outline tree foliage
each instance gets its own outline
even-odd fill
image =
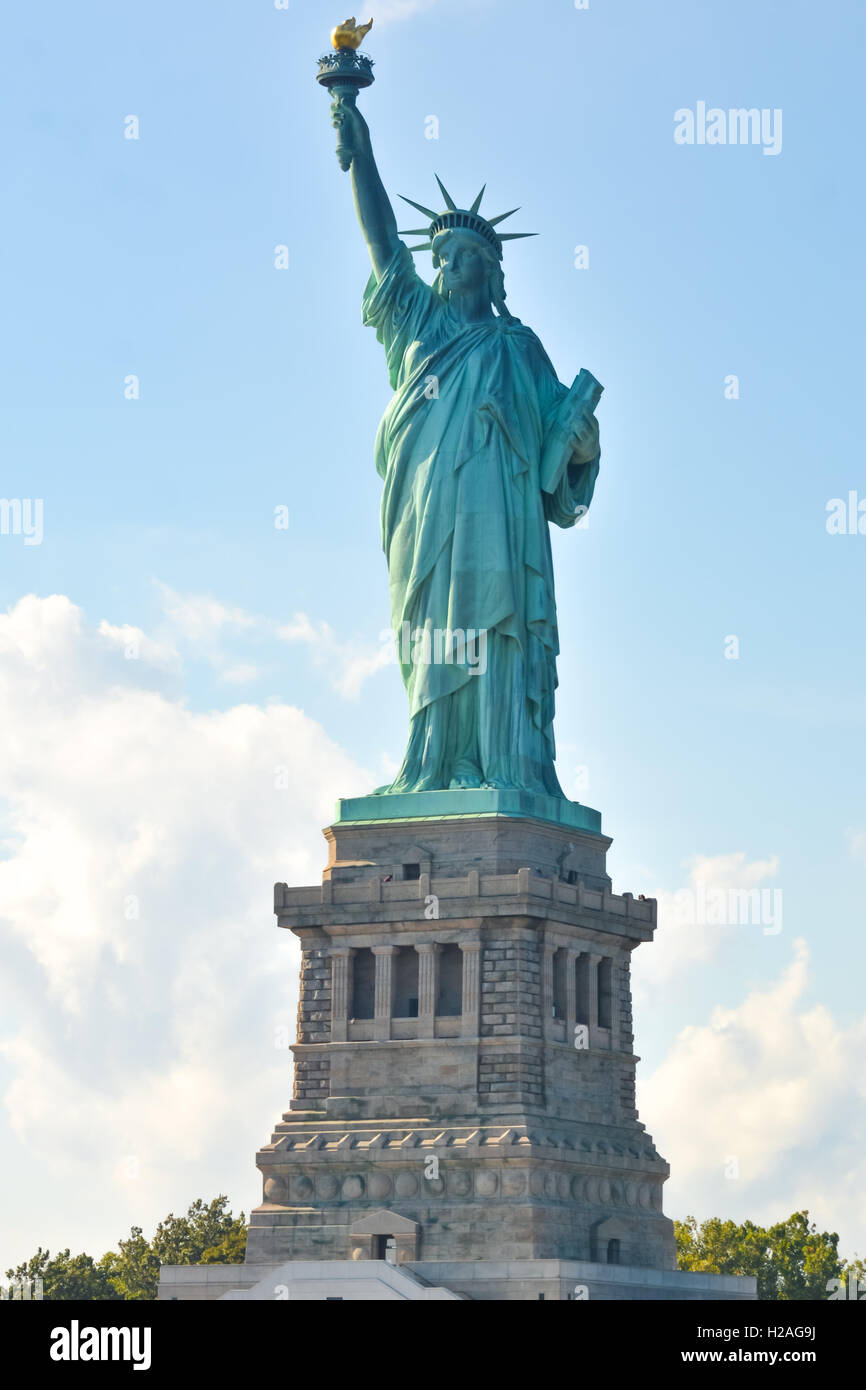
[[[245,1247],[246,1229],[243,1213],[236,1219],[227,1209],[228,1197],[221,1195],[206,1205],[200,1198],[193,1202],[184,1217],[175,1217],[172,1213],[159,1223],[151,1245],[161,1264],[188,1264],[229,1262],[220,1257],[203,1260],[204,1253],[220,1250],[225,1242],[235,1240],[235,1249],[241,1236]]]
[[[197,1198],[182,1217],[170,1214],[159,1223],[151,1241],[146,1240],[140,1227],[132,1227],[129,1237],[97,1261],[85,1253],[72,1256],[68,1248],[54,1256],[40,1247],[29,1260],[6,1272],[7,1281],[21,1282],[42,1279],[44,1299],[103,1301],[156,1299],[161,1264],[237,1264],[244,1261],[247,1228],[243,1212],[236,1218],[228,1208],[228,1199],[223,1193],[207,1203]],[[828,1280],[841,1279],[866,1286],[866,1261],[858,1257],[846,1263],[839,1257],[837,1233],[820,1232],[805,1210],[769,1227],[711,1217],[699,1225],[693,1216],[674,1223],[679,1269],[701,1272],[755,1276],[759,1299],[789,1301],[822,1300],[828,1297]]]
[[[185,1216],[176,1217],[172,1212],[158,1225],[152,1240],[147,1241],[141,1227],[132,1227],[128,1239],[119,1241],[117,1250],[109,1251],[97,1262],[87,1254],[71,1256],[68,1249],[53,1257],[40,1247],[35,1255],[17,1267],[6,1271],[7,1281],[21,1283],[41,1278],[43,1299],[50,1300],[114,1301],[119,1300],[147,1301],[156,1299],[161,1264],[231,1264],[243,1262],[246,1243],[246,1224],[243,1211],[237,1218],[228,1209],[228,1197],[222,1194],[207,1204],[199,1198],[191,1204]]]
[[[50,1300],[116,1301],[124,1297],[116,1288],[102,1262],[96,1263],[91,1256],[83,1253],[72,1257],[68,1248],[53,1257],[40,1247],[31,1259],[6,1272],[7,1281],[23,1285],[27,1283],[34,1289],[37,1278],[42,1280],[42,1298]]]
[[[808,1210],[794,1213],[786,1220],[765,1228],[748,1221],[741,1224],[712,1217],[699,1225],[691,1215],[683,1222],[674,1222],[679,1269],[724,1274],[756,1276],[759,1299],[787,1301],[822,1300],[828,1298],[828,1281],[839,1276],[843,1266],[838,1253],[838,1234],[820,1231],[810,1222]]]

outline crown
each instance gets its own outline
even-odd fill
[[[426,242],[407,248],[412,252],[430,250],[434,251],[434,264],[438,263],[435,248],[436,239],[444,234],[459,230],[467,231],[482,237],[495,252],[498,258],[502,260],[502,243],[507,240],[518,239],[536,235],[535,233],[497,233],[496,226],[520,209],[516,208],[487,220],[478,211],[486,188],[485,184],[469,209],[459,209],[437,175],[436,179],[446,204],[446,210],[439,213],[404,196],[398,196],[432,220],[427,228],[403,230],[400,235],[419,235],[428,237]]]

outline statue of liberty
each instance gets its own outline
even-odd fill
[[[353,102],[336,97],[332,115],[340,133],[340,162],[350,167],[356,208],[373,266],[363,298],[363,319],[384,346],[393,396],[380,423],[375,448],[376,467],[383,480],[382,537],[389,572],[392,622],[412,720],[403,765],[387,793],[482,787],[507,788],[564,797],[554,769],[553,723],[558,641],[549,523],[570,528],[590,504],[599,465],[598,427],[593,412],[602,388],[583,370],[570,390],[560,383],[539,338],[507,309],[501,245],[521,234],[500,234],[495,227],[511,213],[487,220],[479,211],[484,189],[468,209],[460,209],[437,178],[447,208],[439,213],[413,202],[428,220],[422,245],[407,248],[376,167],[367,123]],[[415,271],[411,251],[430,250],[437,275],[431,287]]]

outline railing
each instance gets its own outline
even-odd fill
[[[616,895],[607,890],[590,889],[582,881],[572,884],[563,880],[547,878],[525,867],[510,875],[481,875],[474,869],[461,878],[433,878],[426,873],[414,880],[384,882],[378,877],[352,882],[325,880],[320,887],[289,887],[284,884],[275,884],[275,911],[319,905],[357,905],[366,901],[386,904],[423,902],[432,895],[439,899],[528,897],[575,907],[579,911],[598,912],[652,925],[656,924],[657,902],[653,898],[637,899],[630,893]]]

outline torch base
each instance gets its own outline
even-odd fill
[[[339,84],[352,85],[357,91],[370,86],[375,79],[372,70],[373,60],[366,55],[350,48],[342,48],[320,57],[317,81],[327,89]]]

